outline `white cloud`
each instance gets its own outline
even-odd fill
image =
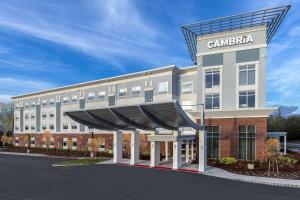
[[[0,94],[0,103],[6,103],[11,101],[11,95],[8,95]]]

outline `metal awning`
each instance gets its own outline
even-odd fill
[[[267,136],[268,138],[273,137],[277,137],[286,136],[287,134],[287,132],[267,132]]]
[[[194,122],[183,110],[176,100],[171,102],[157,103],[146,104],[126,106],[112,107],[101,108],[95,109],[89,109],[65,112],[65,114],[75,121],[88,127],[103,130],[133,130],[137,129],[148,130],[154,130],[157,128],[162,128],[170,130],[177,130],[182,127],[191,127],[197,130],[202,128]]]

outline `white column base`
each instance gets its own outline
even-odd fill
[[[158,165],[159,165],[160,159],[160,142],[154,141],[149,145],[151,145],[150,160],[150,167],[154,167]]]
[[[113,142],[113,163],[117,163],[121,161],[122,157],[122,133],[121,131],[117,131],[114,133]]]
[[[189,150],[190,152],[189,143],[190,145],[189,141],[186,141],[185,155],[186,159],[185,161],[186,161],[187,164],[189,161],[189,154],[190,156]]]
[[[168,161],[169,159],[169,154],[168,141],[166,141],[165,144],[165,160]]]
[[[206,142],[206,131],[202,130],[200,130],[199,133],[199,172],[204,172],[206,169],[207,163]]]
[[[180,163],[182,163],[181,158],[181,154],[182,146],[181,141],[175,141],[177,142],[173,142],[173,169],[178,169],[180,168],[182,164]]]
[[[134,131],[131,135],[131,155],[130,164],[133,165],[137,164],[139,161],[139,145],[140,147],[139,143],[140,143],[139,137],[139,133],[138,131]]]

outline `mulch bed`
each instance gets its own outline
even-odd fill
[[[218,161],[214,160],[209,160],[208,165],[226,170],[227,171],[238,174],[252,176],[258,176],[275,178],[292,179],[300,180],[300,153],[288,153],[290,154],[286,156],[292,157],[298,160],[298,163],[293,165],[293,164],[286,163],[282,162],[279,163],[279,174],[275,173],[272,173],[268,174],[268,163],[264,162],[255,162],[255,168],[252,170],[248,169],[247,166],[248,162],[242,161],[238,161],[238,163],[231,165],[220,164]]]

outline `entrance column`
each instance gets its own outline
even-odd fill
[[[186,163],[190,162],[189,161],[189,154],[190,156],[189,150],[190,152],[189,144],[190,144],[188,140],[187,139],[186,143],[185,147],[186,145],[185,151]]]
[[[206,142],[206,131],[204,130],[199,130],[199,172],[204,172],[206,168],[207,163]]]
[[[286,155],[286,137],[288,136],[284,136],[284,155]]]
[[[168,141],[166,141],[165,144],[165,160],[168,161],[169,159],[169,154]]]
[[[137,164],[139,160],[139,145],[140,147],[139,142],[140,144],[139,135],[139,131],[133,131],[135,132],[131,133],[131,155],[130,164],[133,165]]]
[[[178,131],[176,131],[175,135],[177,135],[176,141],[173,142],[173,169],[177,169],[181,167],[181,161],[182,163],[181,157],[182,145],[181,141],[180,141],[178,136],[180,136],[180,130]]]
[[[192,140],[191,143],[191,160],[194,160],[194,140]]]
[[[151,147],[150,156],[150,167],[154,167],[158,165],[159,165],[160,159],[160,142],[158,141],[151,141],[151,145],[150,149]],[[153,134],[155,135],[159,133],[158,129],[157,128]]]
[[[122,132],[118,130],[114,133],[113,142],[113,163],[117,163],[121,161],[122,157]]]

